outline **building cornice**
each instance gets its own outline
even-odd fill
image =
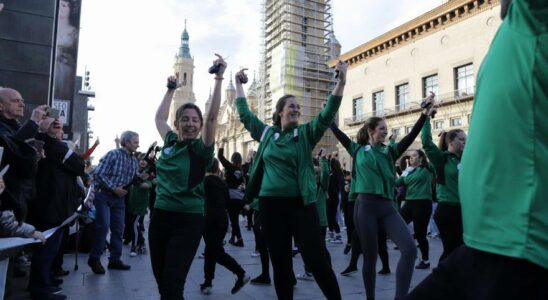
[[[338,61],[344,61],[350,64],[350,66],[362,63],[369,59],[375,58],[388,53],[397,48],[403,46],[441,30],[496,6],[500,4],[500,0],[453,0],[447,2],[420,16],[393,29],[351,50],[328,62],[329,67],[334,67]]]

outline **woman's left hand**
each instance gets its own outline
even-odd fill
[[[216,74],[216,77],[222,77],[227,67],[227,64],[221,55],[220,55],[216,53],[215,54],[218,58],[212,63],[215,65],[220,65],[220,67]]]

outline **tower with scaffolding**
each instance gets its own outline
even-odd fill
[[[284,95],[289,94],[295,95],[301,107],[301,122],[307,122],[319,114],[322,108],[322,103],[326,101],[335,84],[334,71],[327,66],[328,61],[340,55],[341,44],[334,37],[331,0],[262,0],[262,60],[260,68],[260,89],[258,105],[258,113],[260,118],[270,123],[274,112],[277,99]],[[335,141],[328,130],[322,140],[318,143],[317,147],[323,147],[330,151],[335,150]]]

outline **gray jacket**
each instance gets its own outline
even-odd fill
[[[0,238],[13,237],[17,237],[28,238],[32,237],[32,236],[35,231],[35,227],[29,224],[25,223],[19,223],[16,218],[13,211],[0,211]]]

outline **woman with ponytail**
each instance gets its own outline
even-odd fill
[[[422,130],[421,137],[423,148],[428,158],[434,167],[436,172],[436,192],[438,201],[438,205],[434,215],[434,219],[439,230],[443,246],[443,252],[440,258],[440,262],[454,250],[463,244],[463,231],[461,211],[458,189],[458,174],[460,167],[460,161],[463,151],[466,139],[466,134],[460,129],[453,129],[448,132],[442,132],[439,142],[437,147],[432,140],[430,119],[425,124]]]
[[[376,261],[378,246],[378,229],[382,227],[402,252],[396,273],[396,292],[395,299],[403,299],[408,293],[414,266],[417,251],[412,237],[404,221],[396,210],[394,200],[394,189],[396,177],[395,162],[407,149],[417,137],[427,118],[433,111],[434,97],[432,93],[426,100],[428,106],[422,113],[409,134],[402,138],[399,143],[384,144],[388,133],[386,121],[378,116],[367,119],[357,135],[357,142],[351,141],[348,137],[335,135],[355,160],[352,172],[353,191],[357,196],[354,212],[355,229],[358,235],[364,256],[364,265],[362,271],[366,294],[368,300],[375,299]]]
[[[405,203],[401,209],[400,213],[406,224],[413,222],[415,237],[419,244],[419,248],[422,255],[422,261],[415,267],[418,269],[426,269],[430,267],[429,258],[429,246],[427,238],[427,228],[432,209],[432,192],[433,170],[430,169],[425,154],[422,150],[416,150],[411,152],[409,159],[409,166],[403,171],[401,175],[396,181],[396,186],[406,186]]]
[[[323,293],[327,299],[342,299],[336,277],[329,263],[322,239],[319,218],[315,203],[317,190],[312,155],[312,151],[336,116],[339,107],[341,103],[346,77],[347,63],[339,62],[336,67],[339,75],[337,84],[322,111],[308,123],[299,124],[300,110],[299,100],[294,95],[285,95],[278,100],[273,117],[273,126],[267,126],[251,112],[245,98],[242,84],[248,81],[243,69],[236,74],[236,107],[241,121],[254,139],[260,142],[246,189],[246,197],[250,199],[259,198],[262,226],[273,267],[275,289],[279,299],[293,299],[292,264],[291,248],[293,236],[298,245],[303,259]]]

